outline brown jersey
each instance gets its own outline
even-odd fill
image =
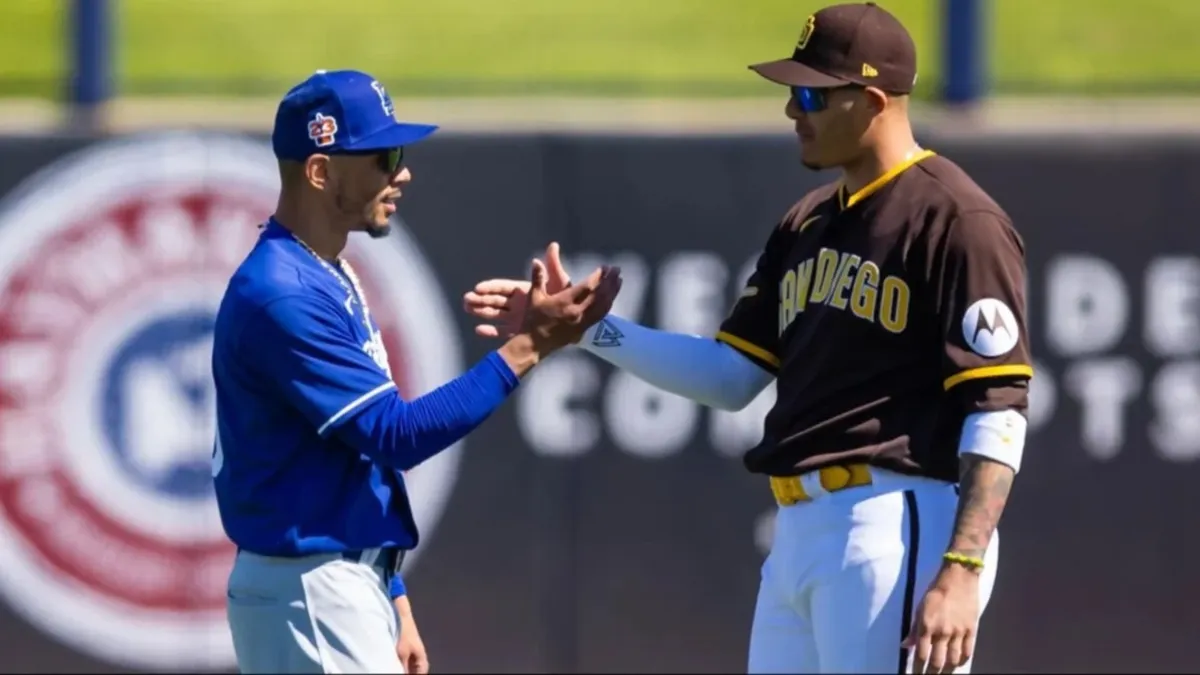
[[[1004,211],[953,162],[925,151],[850,197],[835,184],[816,189],[797,203],[771,234],[746,287],[716,336],[777,376],[777,401],[766,419],[763,441],[743,458],[749,471],[776,476],[794,475],[829,465],[864,461],[901,472],[951,481],[958,480],[957,451],[964,417],[974,412],[1025,408],[1032,370],[1026,323],[1024,246]]]

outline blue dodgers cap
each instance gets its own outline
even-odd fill
[[[390,149],[412,144],[429,136],[439,128],[435,125],[403,123],[396,121],[393,100],[380,82],[366,73],[352,70],[323,71],[319,70],[303,82],[290,89],[281,101],[277,110],[272,137],[273,150],[278,159],[301,161],[316,153],[329,154]]]

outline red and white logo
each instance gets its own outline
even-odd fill
[[[89,654],[127,667],[157,670],[228,669],[235,664],[225,613],[225,588],[234,552],[222,529],[213,496],[210,468],[215,418],[210,359],[215,312],[231,274],[257,240],[259,225],[273,210],[278,190],[277,164],[267,144],[227,136],[172,134],[98,144],[59,160],[0,202],[0,597],[38,628]],[[400,226],[383,242],[354,237],[347,253],[358,272],[381,330],[398,386],[407,397],[422,394],[456,375],[462,367],[456,329],[442,293],[424,259]],[[408,474],[409,490],[423,535],[433,531],[456,477],[460,448],[453,448]]]
[[[318,112],[308,125],[308,134],[310,139],[314,142],[317,147],[327,147],[334,144],[338,130],[338,126],[336,118]]]

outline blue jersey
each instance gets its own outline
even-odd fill
[[[461,378],[410,404],[401,400],[388,370],[378,327],[367,317],[351,283],[332,265],[326,266],[272,219],[254,248],[231,279],[216,319],[212,365],[216,390],[217,436],[213,459],[213,475],[221,519],[228,536],[239,548],[263,555],[290,556],[392,546],[411,550],[419,541],[405,488],[402,472],[457,441],[490,414],[520,382],[494,353]]]

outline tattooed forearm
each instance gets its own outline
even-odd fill
[[[964,555],[982,558],[997,526],[1008,499],[1014,476],[1013,470],[1005,464],[970,454],[960,457],[960,495],[950,550]]]

